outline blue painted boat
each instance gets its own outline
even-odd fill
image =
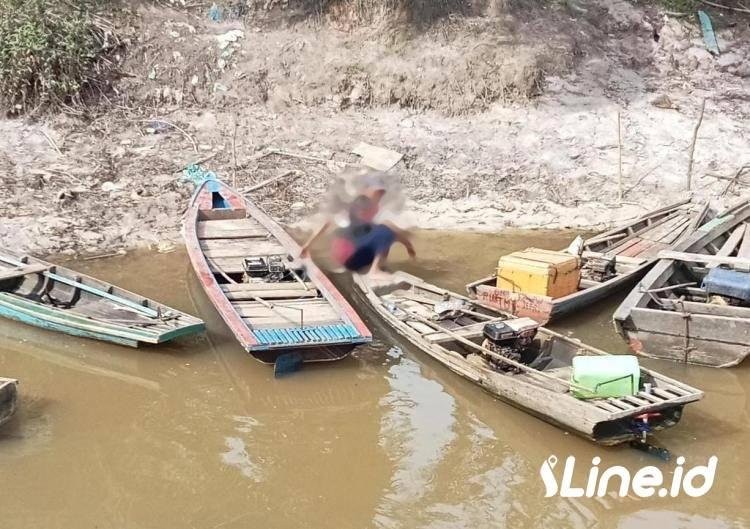
[[[11,250],[0,248],[0,316],[5,317],[42,328],[77,336],[96,339],[133,347],[143,344],[155,344],[204,331],[204,322],[197,318],[139,295],[73,271]]]

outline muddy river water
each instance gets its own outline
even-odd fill
[[[664,463],[630,448],[601,448],[499,402],[419,352],[410,349],[364,307],[360,307],[377,339],[341,363],[309,368],[279,381],[237,345],[199,288],[183,251],[168,253],[135,253],[122,257],[74,263],[77,268],[202,317],[210,328],[209,334],[160,347],[137,350],[54,334],[4,320],[0,326],[0,374],[21,379],[18,415],[0,431],[0,525],[3,529],[108,528],[328,528],[345,529],[555,527],[688,528],[745,527],[750,520],[750,427],[747,398],[750,387],[750,365],[721,371],[646,360],[642,363],[705,390],[705,400],[687,407],[683,421],[657,438],[688,466],[706,463],[710,455],[720,459],[713,489],[703,497],[643,498],[611,494],[595,498],[546,498],[539,467],[551,456],[577,458],[576,476],[584,476],[596,455],[602,458],[601,468],[621,464],[634,473],[644,465],[657,465],[667,477],[675,471],[675,462]],[[466,281],[490,272],[501,253],[530,246],[556,248],[571,240],[568,233],[531,232],[491,235],[422,232],[418,238],[419,261],[406,263],[401,252],[395,256],[405,270],[462,293]],[[613,353],[626,351],[611,327],[610,316],[621,297],[616,297],[554,326]],[[336,280],[345,290],[352,285],[340,275]]]

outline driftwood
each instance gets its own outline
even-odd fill
[[[290,170],[274,177],[269,178],[259,183],[248,188],[243,191],[245,193],[249,193],[261,189],[270,184],[287,177],[295,174],[295,177],[299,177],[301,173],[298,171]]]

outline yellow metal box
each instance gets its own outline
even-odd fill
[[[577,291],[580,280],[580,259],[565,252],[553,251],[530,248],[523,251],[516,252],[500,258],[497,271],[497,287],[503,290],[548,296],[554,298],[562,297]]]

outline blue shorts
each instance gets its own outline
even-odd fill
[[[385,225],[380,224],[373,225],[367,232],[355,236],[351,241],[354,246],[354,250],[350,256],[342,263],[348,270],[354,271],[358,271],[370,266],[378,255],[386,254],[394,243],[396,239],[396,235],[392,229]]]

